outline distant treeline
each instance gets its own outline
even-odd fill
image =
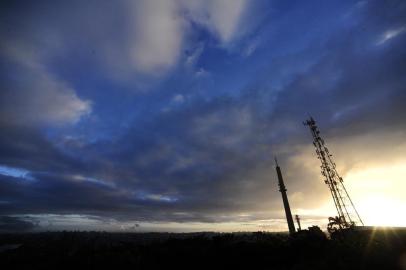
[[[64,269],[73,268],[98,269],[102,268],[121,269],[219,269],[343,269],[406,269],[406,250],[406,230],[397,229],[350,231],[335,234],[330,238],[318,229],[313,228],[292,235],[260,232],[248,233],[201,233],[183,234],[161,233],[117,233],[95,232],[54,232],[23,234],[0,234],[0,269]]]

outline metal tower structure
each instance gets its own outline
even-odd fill
[[[311,116],[310,119],[305,121],[303,124],[309,126],[313,139],[313,143],[316,149],[317,158],[321,161],[321,173],[325,179],[325,182],[328,186],[332,196],[338,215],[337,217],[329,217],[328,231],[331,232],[338,230],[352,227],[356,225],[364,225],[344,185],[342,177],[337,173],[336,166],[329,151],[320,135],[318,128],[314,119]]]
[[[278,175],[279,191],[281,192],[284,206],[285,212],[289,230],[289,233],[292,234],[296,232],[292,216],[290,208],[286,191],[287,191],[286,187],[285,187],[282,175],[281,170],[277,162],[277,159],[275,158],[276,167],[277,177]]]
[[[299,215],[295,215],[295,218],[298,225],[298,231],[301,231],[301,226],[300,219]]]

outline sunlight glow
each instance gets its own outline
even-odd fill
[[[350,171],[345,178],[346,185],[352,197],[356,207],[361,217],[366,225],[375,226],[406,226],[406,216],[402,213],[406,213],[406,198],[404,192],[406,185],[404,178],[406,174],[406,161],[389,164],[379,167],[372,166],[369,168],[361,168]]]

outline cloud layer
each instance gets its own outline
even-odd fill
[[[73,3],[60,8],[44,1],[45,13],[57,15],[43,18],[40,11],[24,9],[16,4],[8,8],[1,25],[7,39],[1,43],[1,74],[0,193],[0,212],[5,223],[23,229],[39,229],[24,222],[61,220],[60,229],[73,219],[77,226],[102,226],[103,222],[113,229],[140,224],[152,228],[171,228],[188,224],[201,228],[206,223],[234,229],[250,224],[248,229],[279,228],[284,216],[274,172],[274,156],[278,156],[286,181],[293,211],[300,214],[307,225],[325,219],[333,209],[327,189],[319,176],[319,165],[312,148],[310,133],[300,124],[310,113],[317,119],[344,178],[353,189],[354,201],[361,203],[367,196],[356,187],[365,180],[356,177],[360,169],[378,165],[384,169],[394,162],[404,165],[406,100],[406,65],[405,4],[401,2],[392,4],[369,2],[362,5],[342,4],[311,7],[274,2],[262,26],[256,27],[247,20],[261,17],[251,2],[243,1],[156,1],[119,2],[115,4]],[[14,35],[8,29],[14,15],[25,11],[29,16],[18,25]],[[384,196],[397,196],[396,189],[402,189],[401,181],[393,180],[393,186]],[[207,76],[196,76],[200,70]],[[147,88],[151,91],[133,91]],[[309,19],[310,12],[317,14]]]

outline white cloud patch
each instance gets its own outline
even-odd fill
[[[179,55],[183,37],[183,20],[179,13],[179,6],[176,1],[160,0],[145,0],[143,1],[137,1],[134,6],[135,14],[135,22],[134,47],[131,55],[137,70],[143,72],[149,73],[167,69],[176,63]]]
[[[178,198],[172,196],[160,194],[155,194],[143,191],[137,191],[135,195],[137,199],[144,200],[156,201],[157,202],[172,203],[178,201]]]
[[[392,39],[405,32],[406,30],[406,25],[403,25],[403,26],[385,31],[380,37],[376,44],[379,45],[381,45]]]
[[[211,32],[216,35],[221,43],[225,45],[238,36],[238,30],[241,30],[242,17],[247,8],[247,1],[243,0],[212,0],[206,1],[198,0],[186,1],[181,1],[190,15],[190,20],[200,24],[205,27]]]
[[[241,25],[243,16],[245,13],[247,5],[247,1],[243,0],[228,0],[208,1],[194,0],[190,1],[178,0],[142,0],[135,3],[132,7],[134,11],[133,16],[134,31],[131,35],[130,56],[133,65],[137,71],[143,74],[154,75],[161,74],[177,64],[188,32],[192,30],[191,22],[196,23],[205,28],[211,33],[216,36],[220,44],[225,47],[243,33]],[[195,63],[201,54],[204,48],[200,43],[193,52],[186,59],[186,65],[191,67]]]
[[[81,175],[74,175],[70,178],[72,178],[72,180],[80,182],[86,182],[95,184],[107,187],[113,188],[117,187],[116,186],[114,182],[110,182],[100,179],[92,177],[89,177]]]
[[[69,124],[76,123],[83,116],[91,113],[91,102],[79,98],[76,94],[75,90],[65,82],[55,77],[50,73],[46,69],[42,64],[34,49],[26,47],[17,41],[13,43],[2,46],[2,51],[7,59],[13,63],[14,67],[18,73],[11,70],[8,72],[6,80],[2,86],[0,116],[1,114],[1,122],[11,124],[35,125],[64,124]]]

